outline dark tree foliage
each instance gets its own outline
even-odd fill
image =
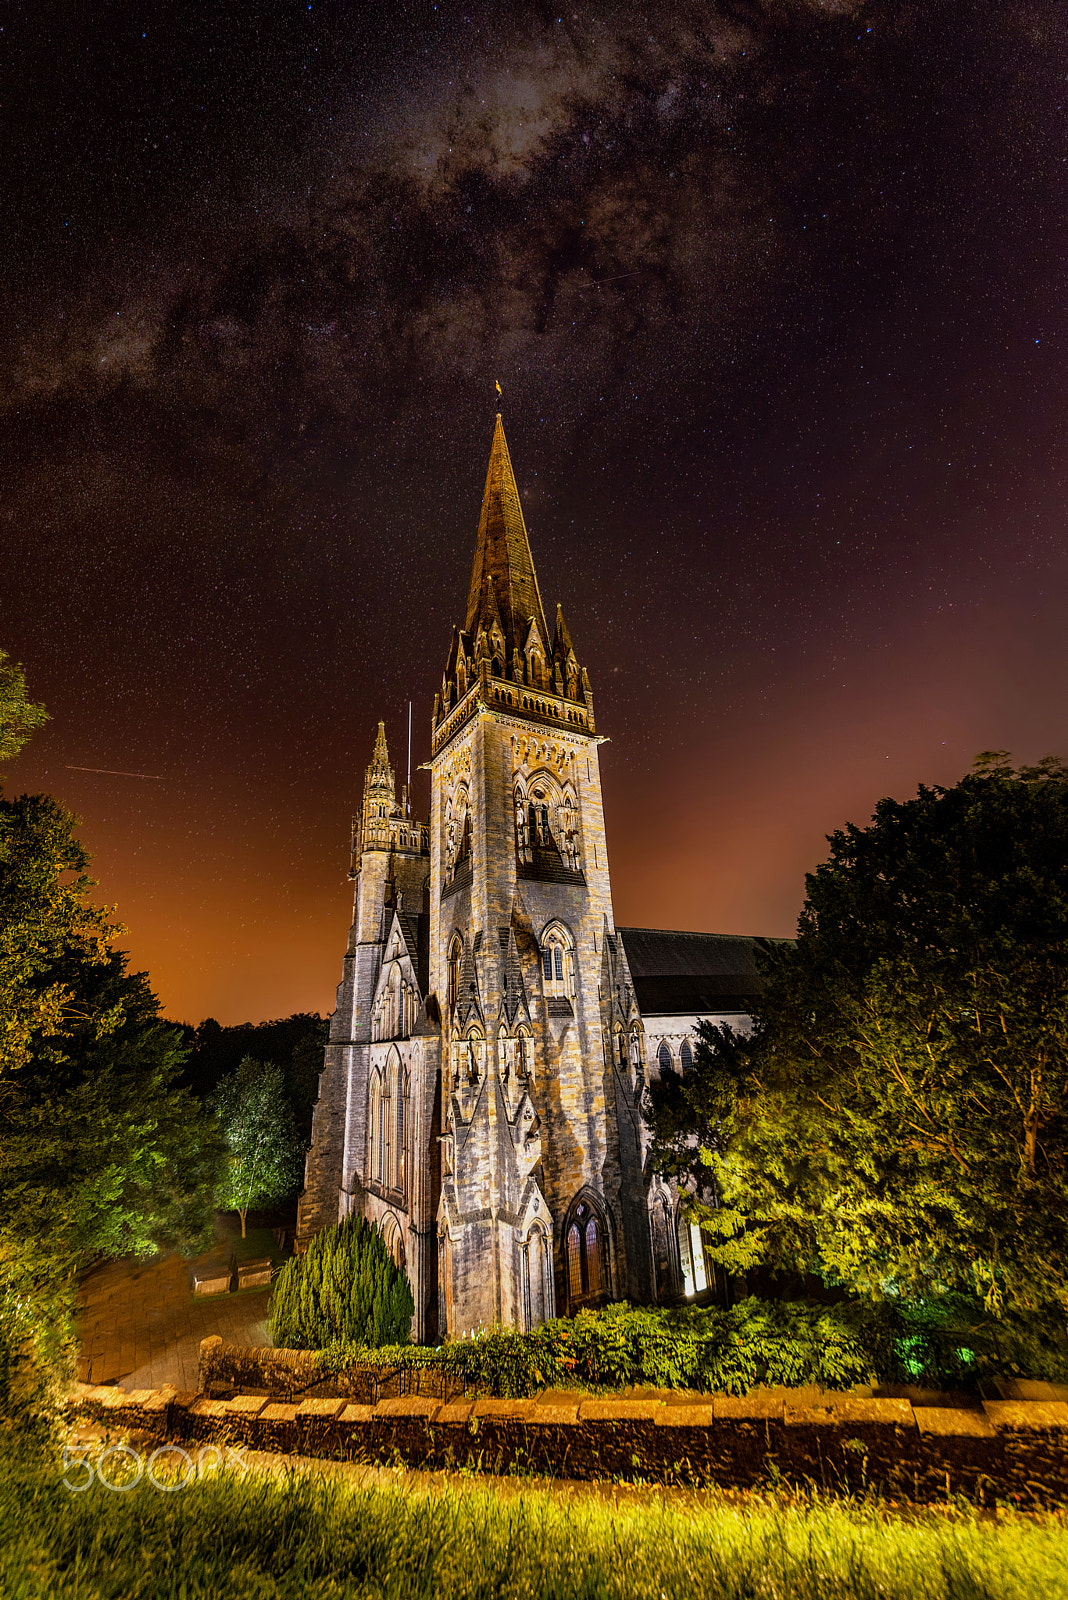
[[[321,1231],[313,1237],[305,1254],[289,1260],[276,1280],[271,1297],[269,1316],[270,1335],[277,1346],[304,1349],[351,1348],[390,1345],[409,1341],[414,1302],[406,1273],[394,1262],[377,1227],[356,1213],[338,1225]]]
[[[1068,1294],[1068,769],[1056,759],[1015,770],[995,751],[953,788],[921,788],[913,801],[882,800],[868,828],[849,826],[830,837],[830,858],[810,876],[796,943],[766,946],[762,961],[765,983],[751,1038],[706,1026],[688,1079],[669,1079],[653,1096],[654,1163],[721,1204],[696,1204],[714,1256],[733,1271],[760,1263],[778,1270],[817,1271],[869,1297],[963,1291],[995,1312],[1010,1311],[1063,1324]]]
[[[222,1149],[215,1120],[178,1083],[184,1056],[180,1031],[160,1020],[158,1003],[145,974],[128,972],[126,954],[113,950],[90,960],[79,948],[69,948],[41,977],[42,984],[59,983],[71,998],[64,1035],[43,1038],[10,1087],[3,1141],[5,1164],[2,1182],[5,1233],[11,1238],[35,1242],[66,1268],[75,1268],[98,1255],[151,1254],[158,1248],[201,1249],[212,1234],[214,1184]]]
[[[330,1022],[315,1013],[298,1013],[287,1017],[257,1024],[247,1023],[223,1027],[215,1018],[208,1018],[195,1028],[188,1024],[181,1025],[190,1052],[183,1073],[183,1083],[204,1102],[210,1099],[224,1078],[235,1072],[245,1057],[278,1063],[282,1067],[287,1095],[298,1134],[306,1147],[310,1142],[312,1110],[318,1095],[318,1083]]]

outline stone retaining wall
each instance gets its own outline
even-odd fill
[[[894,1498],[928,1503],[957,1493],[984,1504],[1013,1498],[1026,1505],[1068,1502],[1068,1403],[989,1400],[973,1411],[914,1406],[907,1400],[836,1397],[819,1406],[796,1405],[773,1396],[717,1397],[702,1405],[592,1398],[571,1404],[480,1398],[442,1403],[426,1396],[384,1400],[374,1406],[323,1397],[291,1403],[245,1393],[224,1399],[167,1390],[133,1392],[79,1384],[75,1401],[78,1412],[115,1432],[139,1432],[183,1442],[211,1441],[285,1454],[371,1461],[402,1459],[409,1465],[439,1470],[469,1466],[488,1473],[526,1472],[575,1479],[609,1478],[751,1487],[782,1481],[836,1491],[874,1490]]]

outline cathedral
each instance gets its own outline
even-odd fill
[[[701,1018],[744,1027],[759,984],[751,938],[616,927],[614,921],[593,692],[560,609],[548,627],[500,414],[496,417],[465,614],[453,636],[432,715],[430,821],[413,820],[406,787],[398,789],[381,722],[352,831],[353,918],[320,1083],[298,1215],[297,1246],[356,1209],[378,1224],[414,1290],[413,1340],[427,1343],[497,1324],[522,1328],[616,1299],[650,1304],[703,1294],[711,1286],[698,1231],[679,1214],[677,1193],[647,1169],[642,1095],[663,1070],[687,1070]]]

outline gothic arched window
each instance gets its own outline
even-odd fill
[[[662,1041],[659,1047],[657,1056],[659,1069],[662,1074],[673,1070],[673,1060],[670,1048],[666,1041]]]
[[[572,1306],[603,1303],[608,1289],[607,1258],[607,1235],[605,1223],[590,1201],[583,1198],[575,1207],[565,1232],[569,1300]]]
[[[550,1288],[550,1261],[547,1238],[540,1224],[536,1223],[530,1230],[523,1246],[524,1292],[525,1326],[529,1330],[548,1320],[551,1315]]]
[[[707,1289],[708,1281],[701,1232],[697,1224],[684,1216],[680,1207],[677,1222],[677,1230],[684,1296],[691,1298]]]
[[[553,923],[543,932],[541,949],[543,978],[547,993],[560,996],[573,997],[575,991],[574,978],[574,946],[569,932],[561,923]]]
[[[393,1181],[393,1162],[392,1157],[394,1134],[392,1111],[395,1104],[399,1061],[393,1051],[383,1082],[377,1172],[379,1182],[384,1186],[391,1186]]]
[[[456,934],[451,942],[448,959],[448,1003],[451,1010],[456,1004],[459,993],[461,971],[463,956],[463,942],[460,935]]]
[[[681,1047],[680,1054],[680,1061],[683,1072],[687,1072],[693,1067],[693,1057],[691,1047],[688,1040],[684,1040]]]
[[[398,1091],[396,1101],[396,1127],[394,1188],[406,1195],[408,1162],[407,1155],[410,1091],[410,1075],[405,1071],[402,1085],[398,1082]]]
[[[368,1165],[371,1181],[381,1182],[380,1155],[381,1151],[382,1093],[381,1078],[377,1070],[372,1072],[369,1089],[368,1126]]]

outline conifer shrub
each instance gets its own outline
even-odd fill
[[[409,1340],[414,1301],[406,1273],[395,1264],[377,1227],[355,1213],[338,1225],[321,1231],[313,1237],[304,1255],[288,1260],[275,1281],[268,1312],[269,1331],[276,1346],[296,1349],[319,1350],[329,1347],[375,1347],[401,1344]]]

